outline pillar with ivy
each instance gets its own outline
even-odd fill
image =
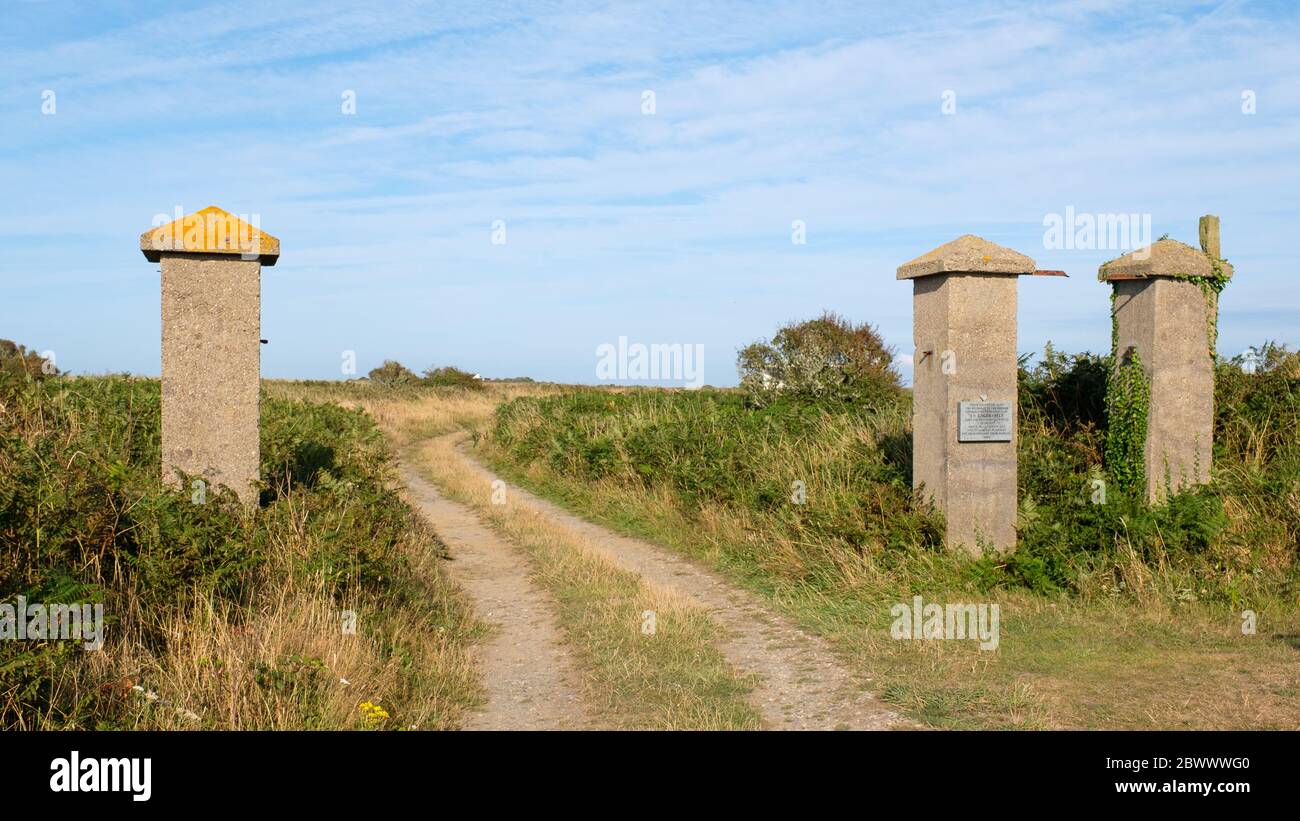
[[[1219,295],[1233,274],[1232,266],[1220,256],[1218,217],[1206,216],[1200,220],[1200,249],[1166,238],[1100,266],[1099,279],[1112,287],[1112,369],[1107,395],[1108,431],[1105,456],[1108,475],[1119,488],[1143,494],[1149,502],[1158,503],[1182,488],[1209,481],[1212,462],[1214,390]]]

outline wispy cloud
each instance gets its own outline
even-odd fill
[[[620,336],[706,344],[710,383],[733,383],[729,353],[788,319],[829,308],[878,324],[905,358],[911,346],[910,290],[892,277],[896,265],[961,233],[977,232],[1075,276],[1021,285],[1020,347],[1102,348],[1108,341],[1106,290],[1091,275],[1114,252],[1044,250],[1042,217],[1071,205],[1084,212],[1151,213],[1156,231],[1194,242],[1196,215],[1219,212],[1238,276],[1223,300],[1224,349],[1295,333],[1296,322],[1261,328],[1258,310],[1300,313],[1292,235],[1300,212],[1300,56],[1295,48],[1300,18],[1287,6],[1186,3],[1151,12],[1108,2],[919,4],[868,12],[860,4],[602,3],[571,5],[281,3],[127,4],[113,16],[74,15],[61,3],[17,3],[0,32],[0,182],[11,195],[0,202],[1,271],[9,278],[0,334],[61,351],[60,363],[77,370],[157,372],[157,276],[133,245],[156,213],[215,205],[262,216],[262,226],[283,239],[283,261],[264,275],[267,374],[336,377],[340,349],[356,350],[363,365],[396,356],[414,367],[450,361],[483,373],[591,381],[596,344]],[[44,89],[57,93],[58,114],[40,114]],[[807,245],[790,243],[792,221],[807,225]],[[494,219],[508,227],[505,246],[489,241]],[[356,92],[357,114],[340,111],[345,91]],[[1258,112],[1242,113],[1244,90],[1254,91]],[[642,114],[644,90],[655,92],[655,114]],[[955,114],[940,113],[943,92],[954,93]]]

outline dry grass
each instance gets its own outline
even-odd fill
[[[277,565],[259,570],[266,578],[260,598],[240,608],[216,606],[209,597],[196,593],[190,608],[173,614],[162,626],[163,648],[143,640],[139,626],[147,623],[149,613],[124,612],[105,652],[89,654],[56,683],[75,692],[97,691],[100,697],[127,701],[130,729],[447,729],[459,726],[461,715],[481,699],[481,689],[468,652],[469,641],[481,630],[470,618],[468,605],[440,573],[438,546],[429,533],[413,532],[403,549],[409,561],[400,578],[392,580],[391,595],[337,606],[321,582],[293,573],[292,560],[309,552],[296,535],[277,545]],[[388,718],[368,722],[359,707],[365,700],[383,707]],[[343,634],[342,608],[356,611],[356,635]]]
[[[266,381],[264,385],[269,394],[285,398],[334,403],[347,407],[363,409],[372,417],[398,450],[415,441],[481,424],[490,419],[497,406],[516,397],[545,395],[563,392],[561,386],[533,383],[485,383],[483,390],[420,387],[389,388],[373,383]]]
[[[49,469],[38,470],[40,506],[14,520],[65,552],[48,558],[36,550],[0,550],[14,561],[1,568],[38,567],[36,559],[73,565],[94,587],[73,587],[68,601],[103,601],[106,620],[102,652],[85,652],[80,641],[6,643],[0,665],[0,716],[6,729],[353,729],[454,728],[483,695],[468,648],[484,629],[473,618],[468,601],[445,577],[440,566],[444,551],[432,533],[406,512],[386,484],[392,479],[382,442],[364,422],[353,432],[338,417],[352,417],[330,409],[326,419],[283,405],[268,413],[278,446],[296,434],[340,449],[333,476],[322,476],[319,487],[281,488],[276,499],[255,511],[216,503],[199,508],[167,499],[153,488],[156,461],[138,453],[151,437],[148,391],[124,380],[82,379],[73,398],[61,390],[23,405],[32,409],[16,430],[61,446]],[[123,466],[134,459],[144,464],[137,484],[120,492],[105,492],[105,480],[90,467]],[[356,612],[355,631],[344,632],[344,609]],[[38,584],[42,576],[34,571],[22,584]],[[383,709],[362,713],[364,701]]]
[[[1006,591],[984,597],[1001,605],[1001,642],[996,652],[981,651],[967,641],[896,641],[890,638],[888,610],[900,597],[886,593],[890,581],[870,558],[840,550],[835,566],[844,586],[832,592],[787,579],[794,566],[802,567],[808,546],[785,545],[780,537],[759,531],[752,517],[721,505],[703,504],[686,511],[669,494],[634,491],[614,482],[576,483],[535,466],[526,472],[506,472],[518,482],[598,522],[694,555],[770,598],[774,605],[806,627],[828,638],[847,661],[873,681],[874,690],[914,718],[936,727],[1026,729],[1087,728],[1126,729],[1294,729],[1300,727],[1300,621],[1294,608],[1271,604],[1259,610],[1257,635],[1242,635],[1240,615],[1194,602],[1171,604],[1164,596],[1141,592],[1140,563],[1135,561],[1125,596],[1045,597],[1022,591]],[[938,588],[925,592],[926,601],[972,601],[970,591]]]

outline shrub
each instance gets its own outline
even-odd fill
[[[373,369],[368,374],[368,378],[372,381],[387,386],[396,386],[413,384],[418,381],[417,375],[395,360],[385,360],[382,365]]]
[[[781,396],[876,406],[896,401],[899,395],[900,379],[893,367],[893,349],[885,345],[877,330],[869,324],[858,324],[827,311],[819,318],[789,324],[779,329],[770,342],[756,342],[739,351],[737,363],[742,388],[755,406],[766,406]]]
[[[58,375],[59,371],[54,367],[53,363],[34,351],[29,351],[26,347],[5,339],[0,339],[0,370],[23,373],[39,378],[50,375]]]
[[[400,547],[413,537],[415,520],[393,486],[393,467],[381,434],[360,410],[264,397],[261,404],[261,471],[268,484],[260,506],[250,511],[226,488],[210,488],[204,503],[195,505],[189,488],[170,490],[159,483],[160,385],[154,380],[98,377],[27,382],[23,390],[0,406],[0,602],[24,594],[30,601],[102,602],[109,625],[102,660],[164,658],[176,637],[168,629],[201,596],[232,620],[260,612],[252,605],[282,588],[284,578],[298,578],[339,602],[389,595],[396,579],[405,578],[407,561]],[[70,642],[0,642],[0,727],[126,727],[136,720],[130,702],[108,698],[93,677],[96,663]]]
[[[979,562],[970,571],[981,585],[1017,585],[1040,591],[1120,592],[1128,582],[1126,571],[1135,562],[1161,578],[1166,592],[1237,601],[1252,590],[1281,589],[1296,572],[1300,530],[1300,384],[1285,349],[1265,345],[1255,374],[1244,373],[1239,366],[1221,361],[1215,372],[1216,408],[1213,480],[1209,485],[1187,488],[1156,507],[1147,505],[1141,474],[1144,411],[1116,400],[1142,399],[1142,384],[1110,392],[1111,415],[1097,413],[1116,377],[1108,358],[1085,354],[1065,358],[1048,347],[1039,366],[1020,372],[1021,436],[1019,450],[1020,511],[1018,548],[1013,556]],[[1104,505],[1096,503],[1096,479],[1107,483]],[[1117,419],[1131,431],[1121,438],[1113,426]],[[1115,465],[1134,466],[1136,471],[1116,476]]]
[[[431,367],[424,372],[424,382],[432,386],[453,387],[474,390],[484,390],[484,382],[473,374],[452,366],[436,367]]]
[[[628,487],[670,493],[689,511],[714,503],[757,515],[797,550],[809,549],[808,566],[825,561],[831,551],[936,549],[942,540],[940,520],[913,499],[910,477],[910,449],[899,447],[906,411],[901,406],[877,414],[846,405],[826,405],[783,399],[758,409],[748,405],[741,393],[708,389],[687,392],[633,391],[615,393],[587,390],[556,396],[517,399],[498,408],[492,440],[517,465],[541,464],[561,475],[581,482],[612,481]],[[790,502],[795,481],[807,488],[807,498],[798,504]]]
[[[977,588],[1020,587],[1046,594],[1098,595],[1153,594],[1181,601],[1194,597],[1238,604],[1284,594],[1300,583],[1300,389],[1296,355],[1272,348],[1254,375],[1222,362],[1216,374],[1215,458],[1212,483],[1173,494],[1163,505],[1147,505],[1143,486],[1121,487],[1103,469],[1108,433],[1105,405],[1111,358],[1086,353],[1067,356],[1048,347],[1038,365],[1020,370],[1018,551],[969,562],[942,549],[942,520],[911,497],[909,413],[905,401],[888,408],[805,400],[779,393],[759,408],[738,392],[591,391],[515,400],[498,408],[492,439],[500,456],[519,467],[547,470],[589,495],[610,482],[674,501],[678,514],[705,527],[714,520],[710,506],[725,507],[743,523],[751,540],[718,546],[733,558],[830,586],[852,586],[859,557],[872,563],[872,577],[905,589],[934,585],[941,575]],[[802,504],[790,501],[794,481],[808,491]],[[1097,479],[1107,484],[1104,504],[1095,496]]]
[[[1116,485],[1128,493],[1145,492],[1146,476],[1145,456],[1150,410],[1150,385],[1136,348],[1130,348],[1114,363],[1106,398],[1107,435],[1105,455],[1105,465]]]
[[[1110,364],[1108,358],[1088,353],[1069,355],[1057,351],[1049,340],[1038,363],[1031,369],[1023,368],[1029,356],[1022,357],[1020,373],[1020,401],[1022,414],[1050,423],[1058,433],[1066,434],[1091,427],[1104,428],[1106,421],[1106,392]]]
[[[0,339],[0,401],[17,394],[25,383],[34,380],[42,380],[49,376],[54,376],[60,374],[52,362],[18,344],[6,339]]]

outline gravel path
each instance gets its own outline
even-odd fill
[[[530,581],[527,555],[482,523],[469,507],[442,496],[435,487],[407,466],[404,471],[410,503],[427,518],[450,551],[449,574],[473,598],[479,617],[495,626],[495,634],[475,648],[476,659],[483,673],[487,702],[483,709],[470,715],[464,728],[482,730],[573,729],[595,728],[579,697],[569,653],[554,615],[556,607],[548,594]]]

